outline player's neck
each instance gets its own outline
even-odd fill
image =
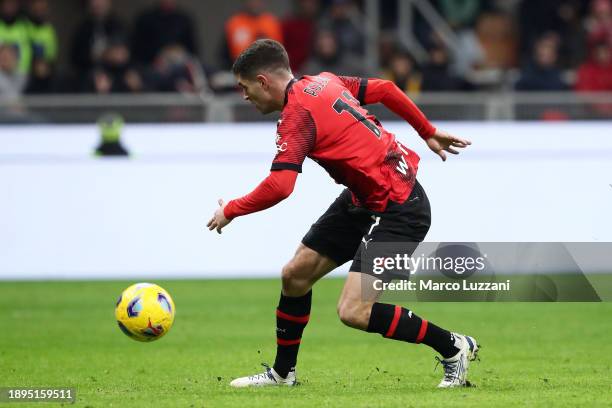
[[[276,107],[279,112],[284,108],[285,104],[285,99],[286,93],[290,84],[295,78],[290,72],[278,81],[279,86],[277,90],[277,96],[276,100],[278,103]]]

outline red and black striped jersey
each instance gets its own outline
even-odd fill
[[[396,140],[395,136],[383,128],[380,122],[362,106],[379,102],[409,122],[422,138],[426,139],[435,133],[435,129],[412,101],[390,81],[350,77],[340,77],[328,72],[324,72],[316,76],[306,76],[297,80],[293,79],[287,86],[284,107],[277,125],[276,144],[277,153],[273,161],[270,175],[251,193],[243,197],[229,202],[223,212],[228,219],[265,209],[277,203],[291,194],[298,173],[302,171],[303,163],[307,156],[323,167],[337,183],[347,186],[352,193],[354,204],[379,212],[384,211],[389,200],[401,203],[408,198],[415,183],[419,160],[419,156]]]
[[[401,202],[407,199],[414,185],[419,163],[418,155],[398,142],[393,134],[384,129],[379,121],[363,107],[371,81],[353,77],[339,77],[331,73],[325,72],[315,76],[306,76],[289,84],[286,94],[286,103],[278,121],[276,143],[277,153],[272,165],[272,170],[286,169],[301,172],[302,164],[306,157],[311,158],[325,169],[336,182],[347,186],[353,194],[354,202],[375,211],[384,211],[389,200]]]

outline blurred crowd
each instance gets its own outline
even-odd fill
[[[0,96],[18,96],[25,93],[100,93],[175,92],[185,93],[234,92],[235,86],[229,71],[233,60],[256,38],[271,38],[282,42],[287,49],[295,75],[332,71],[342,75],[379,76],[393,81],[405,92],[515,89],[523,91],[612,91],[612,0],[430,0],[451,31],[434,29],[424,16],[415,11],[409,37],[422,46],[417,51],[400,35],[399,0],[381,0],[380,34],[377,46],[379,61],[368,61],[365,55],[368,38],[363,2],[356,0],[294,0],[292,13],[281,17],[269,9],[265,0],[246,0],[240,3],[242,8],[226,20],[221,44],[205,44],[220,49],[215,61],[202,60],[196,29],[201,22],[195,22],[190,11],[181,9],[174,0],[156,0],[129,24],[117,17],[112,0],[87,0],[87,9],[68,43],[59,45],[55,28],[49,21],[51,0],[0,0]],[[70,57],[65,69],[59,69],[58,57],[60,48]]]
[[[176,0],[160,0],[151,8],[142,12],[131,25],[127,25],[114,13],[112,0],[87,0],[87,13],[78,24],[68,44],[59,44],[55,29],[49,20],[51,0],[0,0],[0,94],[10,95],[22,93],[98,93],[175,92],[194,93],[202,91],[206,85],[206,78],[197,51],[194,24],[189,14],[177,8]],[[68,68],[62,71],[58,69],[58,47],[66,47],[69,60]]]

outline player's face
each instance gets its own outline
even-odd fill
[[[238,84],[242,90],[244,99],[251,102],[261,113],[266,114],[275,110],[273,103],[272,96],[270,93],[268,83],[260,74],[257,78],[253,79],[244,78],[240,76],[237,76]]]

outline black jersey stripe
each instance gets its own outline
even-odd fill
[[[368,78],[361,78],[357,97],[358,100],[361,105],[364,105],[365,100],[365,96],[368,82]]]
[[[271,171],[284,170],[292,170],[297,172],[300,173],[302,172],[302,166],[297,164],[292,163],[280,162],[274,162],[276,163],[272,163],[271,170]]]

